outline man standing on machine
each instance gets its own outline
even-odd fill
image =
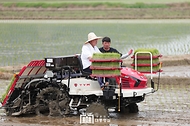
[[[118,51],[115,49],[111,47],[110,48],[111,43],[111,39],[108,37],[104,37],[102,40],[102,45],[104,46],[98,49],[103,53],[119,53],[122,57],[122,54]],[[105,84],[104,86],[108,86],[109,84],[109,78],[105,77],[105,79],[103,82],[103,80],[104,78],[101,78],[101,82],[104,83],[105,80]],[[101,88],[103,89],[104,87]]]
[[[132,49],[126,54],[122,55],[122,53],[121,53],[114,48],[110,47],[111,43],[111,39],[109,37],[105,37],[102,39],[102,43],[103,47],[99,48],[100,52],[105,53],[119,53],[121,57],[121,59],[123,59],[130,55],[133,51]],[[109,79],[107,78],[105,78],[105,85],[106,87],[109,83]],[[103,79],[102,77],[100,81],[103,83],[104,82]]]
[[[111,47],[110,48],[111,43],[111,39],[108,37],[104,37],[102,40],[102,45],[104,46],[98,49],[103,53],[119,53],[122,57],[122,54],[115,49]]]

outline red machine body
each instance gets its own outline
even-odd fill
[[[121,70],[121,79],[122,89],[130,89],[128,88],[133,89],[146,88],[147,86],[147,81],[148,81],[147,77],[143,74],[131,68],[125,67],[124,66]]]

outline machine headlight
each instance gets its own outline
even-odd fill
[[[49,58],[45,60],[47,61],[45,62],[49,63],[53,63],[53,59],[51,58]]]

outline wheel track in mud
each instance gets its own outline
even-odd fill
[[[94,115],[98,117],[99,116],[105,117],[103,116],[107,117],[108,115],[108,111],[103,104],[99,103],[93,103],[89,105],[86,110],[86,113],[92,113]]]

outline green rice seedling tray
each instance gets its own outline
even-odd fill
[[[115,67],[108,67],[94,66],[90,66],[90,69],[95,70],[121,70],[123,68]]]
[[[146,65],[151,64],[151,60],[149,59],[137,59],[136,64],[137,62],[137,66],[141,65],[142,64],[148,64]],[[152,59],[152,64],[154,64],[154,66],[159,64],[160,63],[159,59]],[[135,60],[132,61],[134,62],[130,65],[133,66],[135,65]]]
[[[115,69],[110,69],[112,68],[108,69],[104,69],[94,68],[96,69],[92,69],[92,76],[96,76],[100,77],[107,76],[111,77],[112,76],[120,76],[120,69],[119,68]]]
[[[148,48],[150,49],[145,48],[142,48],[135,50],[134,54],[136,54],[138,52],[151,52],[153,56],[157,56],[160,55],[158,50],[154,48]],[[149,56],[149,54],[142,54],[144,53],[138,55],[143,56],[147,56],[145,55]]]
[[[140,72],[145,73],[152,73],[150,72],[154,73],[158,71],[160,71],[160,66],[161,68],[160,64],[161,64],[159,60],[159,58],[162,56],[160,55],[158,50],[153,48],[154,49],[139,49],[135,50],[134,55],[131,57],[134,59],[132,64],[130,65],[134,67],[133,68]],[[152,70],[151,72],[151,68],[152,66]]]
[[[111,77],[120,76],[120,72],[121,68],[120,66],[120,62],[122,62],[122,60],[120,60],[120,54],[116,53],[97,53],[93,54],[93,59],[91,60],[92,64],[90,68],[91,70],[92,68],[92,75],[90,76],[105,77]]]
[[[101,68],[102,69],[119,69],[120,67],[120,63],[116,62],[93,62],[91,66],[91,69]]]
[[[151,71],[151,67],[150,66],[146,67],[148,66],[144,67],[137,67],[137,70],[140,71],[147,71],[145,72]],[[156,67],[152,67],[153,72],[154,71],[157,71],[161,68],[158,66],[154,66]]]
[[[151,58],[149,53],[142,53],[145,52],[150,52],[152,55],[152,59],[159,59],[157,58],[162,57],[162,54],[161,56],[158,50],[154,48],[150,49],[142,49],[144,48],[135,50],[134,55],[130,58],[135,58],[135,55],[138,51],[137,58],[140,59],[150,59]]]
[[[150,55],[148,55],[146,54],[146,55],[139,55],[138,53],[137,56],[138,59],[151,59]],[[162,57],[162,55],[156,55],[156,56],[152,56],[152,59],[156,59]],[[135,58],[134,54],[131,58]],[[145,53],[144,53],[145,54]]]
[[[122,60],[116,59],[97,59],[95,60],[93,59],[89,61],[94,62],[122,62]]]
[[[113,60],[111,59],[117,60],[115,59],[119,60],[120,58],[120,54],[116,53],[94,53],[93,56],[93,60]]]
[[[93,69],[92,74],[91,76],[102,77],[113,77],[120,76],[120,70],[94,70]]]
[[[109,74],[111,75],[107,74],[106,75],[104,74],[93,74],[89,76],[94,77],[119,77],[121,75],[114,74],[116,75],[112,74]]]
[[[147,67],[152,65],[150,64],[138,64],[137,62],[137,67]],[[153,67],[158,66],[160,65],[160,61],[159,63],[152,64]],[[135,64],[131,64],[131,66],[135,67]]]
[[[151,71],[138,71],[145,74],[150,74],[151,72]],[[160,72],[164,71],[160,69],[156,71],[152,71],[152,73],[153,74],[157,74],[155,73]]]

